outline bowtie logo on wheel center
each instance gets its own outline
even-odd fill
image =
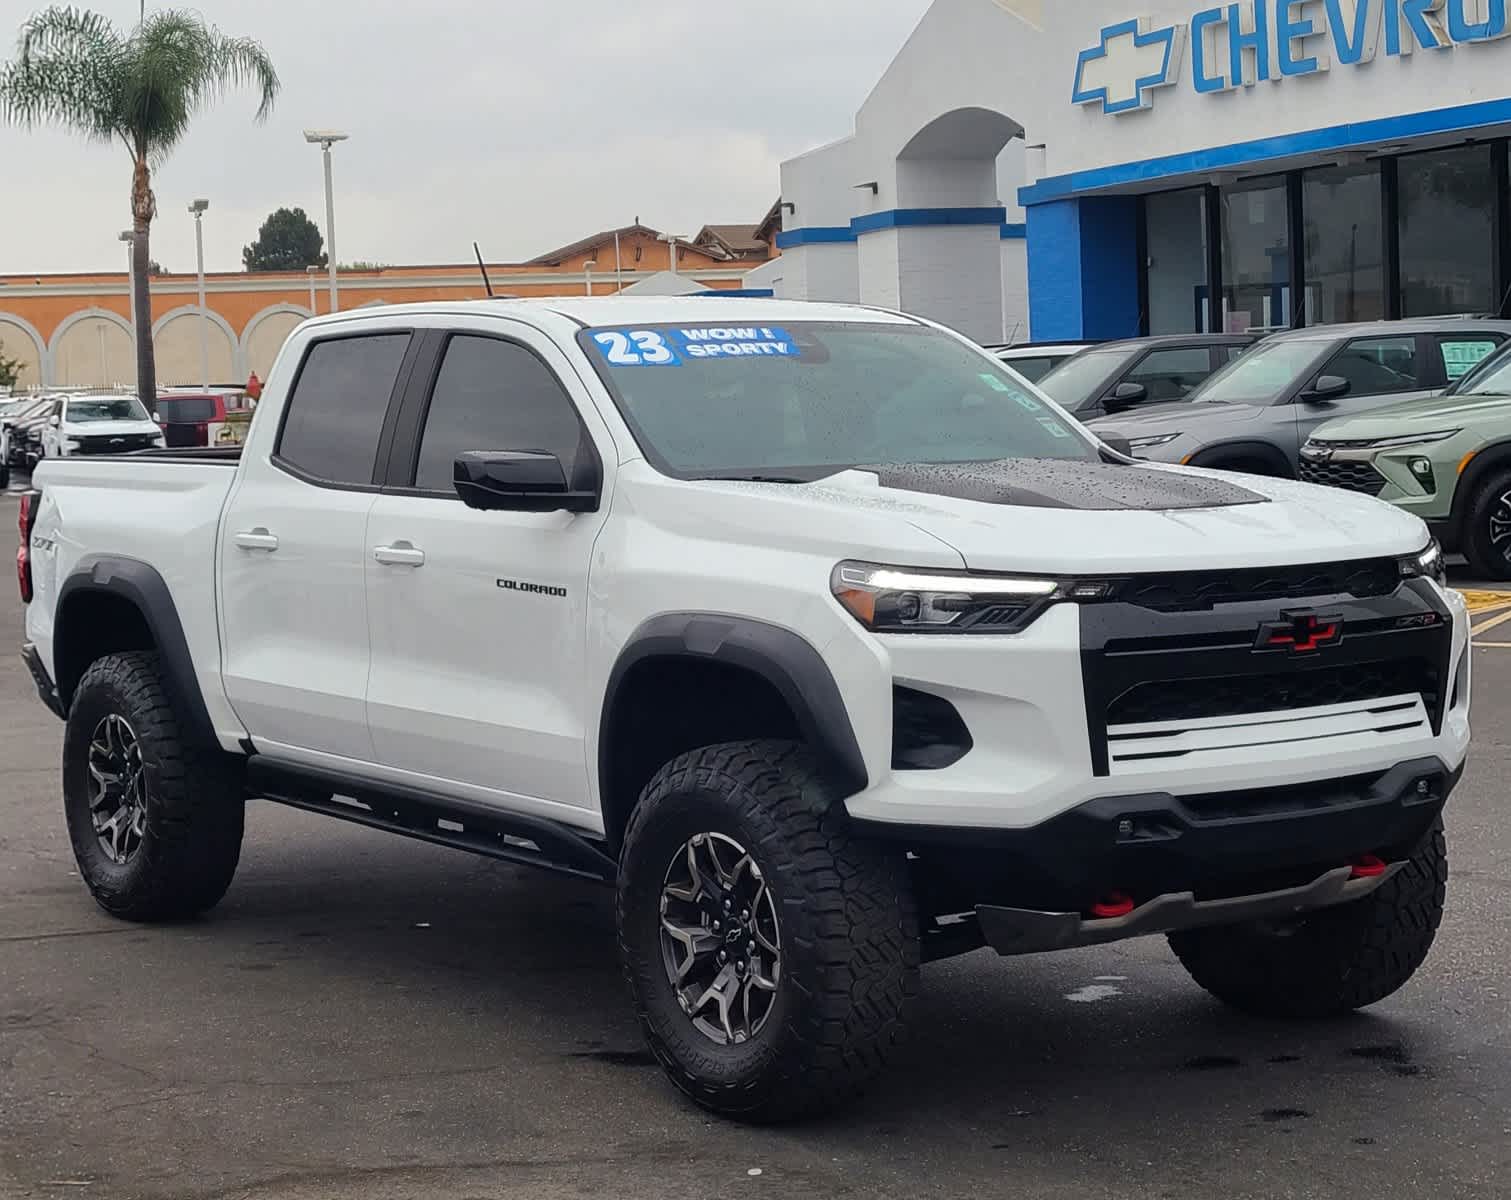
[[[1311,612],[1289,612],[1283,614],[1278,622],[1267,623],[1261,626],[1255,646],[1256,651],[1283,651],[1293,653],[1312,653],[1342,641],[1343,621],[1340,615]]]

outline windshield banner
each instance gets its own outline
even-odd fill
[[[669,329],[631,329],[594,331],[591,337],[610,366],[682,366],[697,360],[721,360],[758,357],[800,357],[800,351],[792,334],[783,328],[759,326],[693,326]]]

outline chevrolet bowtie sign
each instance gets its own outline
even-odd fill
[[[1147,18],[1126,20],[1101,29],[1097,43],[1078,55],[1072,99],[1075,104],[1100,104],[1102,112],[1116,115],[1150,109],[1155,91],[1182,83],[1187,49],[1190,45],[1190,87],[1201,95],[1327,71],[1334,65],[1353,68],[1372,61],[1382,51],[1390,58],[1500,40],[1509,34],[1507,0],[1242,0],[1198,11],[1190,20],[1162,26]]]

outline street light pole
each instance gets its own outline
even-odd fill
[[[330,308],[331,313],[338,311],[338,280],[333,188],[332,148],[335,143],[349,139],[348,134],[327,130],[304,130],[304,137],[308,143],[321,145],[323,154],[327,225],[326,234],[326,247],[328,256]]]
[[[204,392],[209,392],[209,325],[206,295],[202,224],[202,218],[209,205],[208,199],[195,199],[188,208],[195,221],[198,298],[200,325],[201,382]]]
[[[136,322],[134,298],[134,276],[135,272],[134,261],[135,232],[130,230],[119,233],[119,240],[127,246],[127,284],[128,288],[127,299],[128,314],[134,343],[136,335]]]

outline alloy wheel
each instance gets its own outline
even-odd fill
[[[722,834],[704,833],[690,838],[675,854],[665,874],[660,904],[661,944],[664,967],[684,1012],[703,1035],[718,1045],[742,1045],[758,1035],[773,1013],[781,974],[781,938],[775,898],[754,858],[734,840]]]
[[[1489,538],[1491,546],[1506,560],[1511,561],[1511,491],[1499,496],[1489,515]]]
[[[125,865],[139,849],[145,832],[147,804],[145,772],[138,738],[128,721],[118,714],[109,714],[98,723],[91,738],[88,752],[89,800],[94,831],[104,852],[116,864]]]

